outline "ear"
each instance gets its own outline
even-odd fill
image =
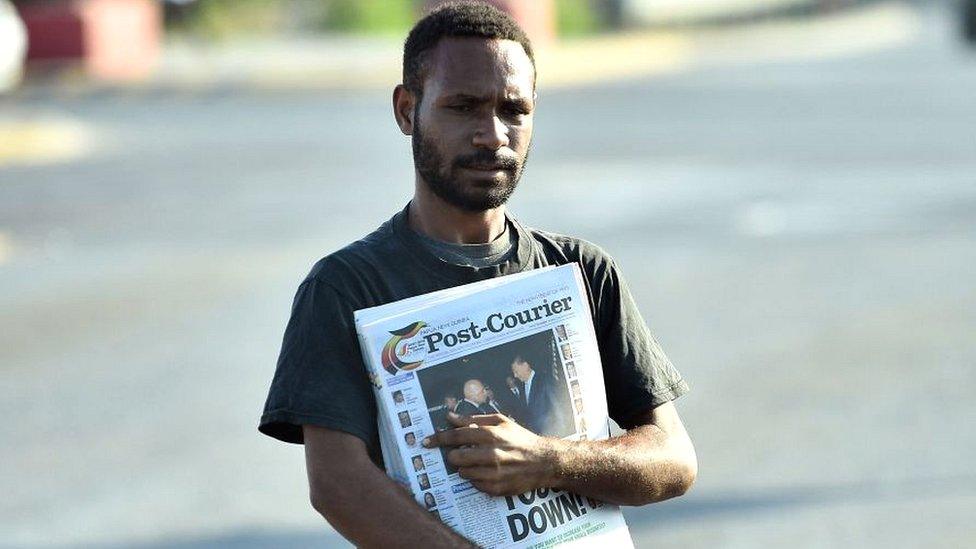
[[[401,84],[395,87],[393,91],[392,101],[394,114],[397,124],[404,135],[412,135],[414,120],[413,120],[416,101],[415,95]]]

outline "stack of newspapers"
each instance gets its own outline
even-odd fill
[[[595,440],[609,437],[608,413],[601,362],[586,291],[577,264],[544,268],[451,288],[355,312],[357,332],[376,397],[381,446],[388,475],[411,491],[418,503],[451,528],[482,547],[517,547],[584,546],[633,547],[619,507],[568,492],[545,488],[515,496],[493,497],[479,491],[446,460],[446,450],[422,447],[424,437],[451,427],[447,414],[504,414],[536,434],[570,440]]]

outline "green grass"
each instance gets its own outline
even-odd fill
[[[182,19],[173,26],[173,30],[216,39],[245,35],[325,31],[364,34],[405,34],[416,20],[420,0],[199,0],[190,6]],[[555,0],[557,33],[561,36],[570,37],[591,34],[600,30],[603,24],[592,0]]]
[[[570,37],[591,34],[598,31],[600,27],[600,20],[593,7],[593,3],[589,0],[555,0],[557,23],[557,34],[562,37]]]
[[[331,0],[324,23],[324,27],[330,30],[346,32],[355,32],[369,34],[381,34],[404,33],[412,26],[415,20],[414,4],[413,0]]]

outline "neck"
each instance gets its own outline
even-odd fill
[[[415,193],[409,207],[409,226],[414,230],[440,241],[458,244],[475,244],[491,242],[505,231],[505,206],[479,212],[471,212],[457,207],[446,202],[432,192],[424,181],[418,175],[416,179]]]

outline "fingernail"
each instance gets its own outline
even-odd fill
[[[422,444],[423,446],[427,447],[430,445],[431,441],[430,437],[427,437],[423,439]]]

